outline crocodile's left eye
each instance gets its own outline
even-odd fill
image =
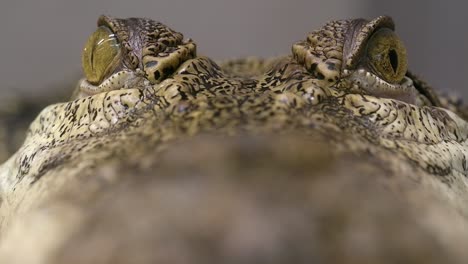
[[[397,84],[402,81],[407,71],[407,59],[406,50],[402,42],[392,30],[387,28],[381,28],[372,35],[367,45],[367,55],[372,69],[384,80],[393,84]]]
[[[120,58],[120,46],[116,37],[109,28],[102,26],[97,29],[89,38],[82,53],[82,66],[88,82],[92,84],[100,84],[118,65]]]

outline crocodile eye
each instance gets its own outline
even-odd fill
[[[402,42],[392,30],[387,28],[382,28],[373,34],[368,43],[367,48],[367,54],[370,65],[383,80],[396,85],[402,81],[407,71],[407,61],[406,50]]]
[[[87,81],[92,84],[100,84],[117,66],[119,61],[120,47],[119,43],[115,35],[109,28],[102,26],[97,29],[88,39],[82,54],[82,65]]]

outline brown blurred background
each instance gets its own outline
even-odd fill
[[[94,30],[97,17],[102,14],[120,17],[140,16],[160,20],[198,43],[200,53],[218,59],[230,58],[250,55],[269,56],[289,53],[291,44],[305,37],[306,33],[321,26],[327,21],[333,19],[358,17],[371,18],[383,14],[391,15],[396,21],[397,31],[407,45],[411,69],[422,76],[436,87],[460,94],[468,99],[468,93],[465,88],[464,73],[468,74],[466,63],[468,56],[468,36],[463,13],[468,6],[467,2],[457,1],[409,1],[399,0],[385,1],[359,0],[355,1],[335,0],[241,0],[231,1],[209,0],[190,1],[174,0],[82,0],[78,1],[66,0],[17,0],[0,3],[0,94],[7,93],[11,90],[22,91],[31,96],[41,96],[45,91],[66,85],[70,87],[81,74],[80,63],[80,53],[86,39]]]

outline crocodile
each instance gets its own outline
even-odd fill
[[[270,59],[246,58],[217,63],[208,57],[197,55],[195,42],[161,23],[150,19],[136,18],[120,19],[101,15],[96,31],[89,37],[82,54],[83,76],[69,100],[46,106],[30,124],[23,144],[0,167],[0,263],[292,263],[466,263],[468,255],[464,247],[468,244],[467,111],[462,104],[447,99],[409,71],[405,47],[395,32],[395,26],[391,17],[383,16],[371,20],[355,19],[332,21],[292,45],[290,55]]]

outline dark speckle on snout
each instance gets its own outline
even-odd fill
[[[326,65],[327,63],[327,67],[328,69],[333,71],[336,70],[336,64],[331,62],[327,62]]]

